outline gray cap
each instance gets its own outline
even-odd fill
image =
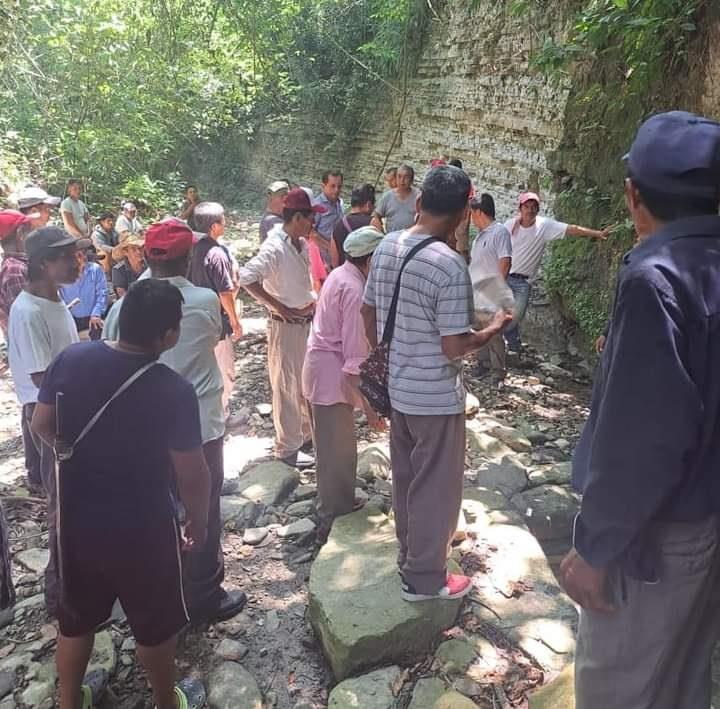
[[[31,232],[27,237],[25,241],[25,251],[28,258],[33,258],[47,249],[61,248],[72,245],[77,245],[78,240],[63,229],[55,226],[45,226]]]
[[[35,186],[27,186],[18,191],[17,198],[18,208],[22,210],[41,204],[46,204],[52,206],[56,206],[61,203],[61,198],[51,196],[42,188]]]

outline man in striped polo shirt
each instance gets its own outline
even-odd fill
[[[423,183],[417,223],[409,229],[390,233],[375,251],[364,297],[363,315],[367,334],[372,346],[381,338],[401,266],[412,247],[431,237],[435,238],[411,259],[402,273],[394,334],[390,348],[391,450],[395,520],[400,549],[399,558],[403,598],[409,601],[458,598],[468,593],[472,585],[466,576],[447,574],[447,546],[455,531],[462,498],[465,443],[465,392],[462,379],[462,357],[484,345],[511,320],[511,315],[500,310],[485,329],[472,332],[473,298],[471,281],[465,260],[446,244],[466,214],[471,184],[466,174],[456,167],[444,165],[430,170]]]

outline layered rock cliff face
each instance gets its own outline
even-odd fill
[[[286,175],[317,189],[322,170],[338,166],[346,171],[346,185],[358,181],[376,181],[387,158],[390,166],[407,160],[422,174],[432,158],[445,155],[461,158],[479,188],[494,193],[501,216],[511,214],[518,191],[526,187],[538,188],[550,199],[551,176],[546,160],[562,136],[567,87],[556,87],[528,68],[528,55],[547,35],[559,32],[563,23],[553,9],[539,17],[513,17],[503,2],[484,1],[471,13],[466,2],[447,3],[442,16],[435,19],[414,76],[410,78],[404,111],[402,89],[394,93],[379,86],[377,98],[355,139],[345,148],[334,147],[332,127],[323,126],[323,117],[307,115],[264,125],[255,138],[247,165],[251,181],[260,185]],[[388,157],[395,133],[398,138]]]
[[[478,189],[494,194],[500,220],[514,214],[518,192],[529,187],[542,195],[544,212],[552,215],[557,187],[572,184],[574,175],[581,176],[588,171],[574,161],[602,163],[619,159],[619,154],[582,155],[582,131],[567,111],[573,87],[571,79],[555,84],[529,66],[530,55],[548,38],[562,36],[568,21],[560,3],[532,2],[523,15],[512,14],[510,1],[477,0],[472,11],[467,0],[437,3],[439,15],[434,18],[421,56],[407,84],[406,101],[400,83],[395,93],[380,85],[355,137],[340,147],[338,126],[329,125],[324,115],[294,115],[262,125],[246,149],[243,170],[249,186],[260,190],[272,180],[286,177],[318,190],[323,169],[338,167],[346,172],[346,197],[351,184],[361,181],[382,183],[382,166],[410,162],[421,178],[433,158],[443,155],[461,158]],[[673,94],[684,96],[681,107],[720,117],[720,22],[712,16],[704,28],[707,49],[686,76],[667,78]],[[540,282],[524,333],[530,342],[549,352],[564,350],[577,325],[563,318],[557,305],[545,296]],[[601,280],[606,295],[612,292],[613,265]],[[603,216],[581,214],[570,218],[595,222]],[[598,333],[584,332],[581,349]],[[571,277],[579,282],[588,279],[581,269]]]

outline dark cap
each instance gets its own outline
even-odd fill
[[[77,240],[65,230],[55,226],[45,226],[31,232],[25,240],[25,251],[29,259],[39,255],[47,249],[55,249],[77,244]]]
[[[305,211],[311,211],[317,213],[324,213],[328,211],[323,205],[312,205],[309,197],[306,191],[302,188],[295,188],[288,192],[285,203],[285,208],[290,210]]]
[[[692,196],[701,199],[717,199],[720,195],[720,123],[688,112],[674,111],[654,115],[642,124],[638,132],[629,153],[624,157],[631,175],[640,185],[663,194]]]

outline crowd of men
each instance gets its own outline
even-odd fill
[[[225,241],[225,209],[189,186],[179,213],[143,227],[134,204],[126,202],[119,216],[103,211],[94,226],[78,180],[70,180],[63,202],[35,186],[19,191],[16,210],[0,210],[0,318],[19,402],[29,486],[47,497],[50,561],[44,578],[47,611],[60,625],[57,652],[61,709],[92,706],[108,678],[85,674],[96,630],[120,599],[159,709],[202,705],[205,690],[198,680],[173,681],[176,640],[183,627],[233,617],[247,602],[243,591],[225,589],[220,516],[224,437],[235,373],[233,344],[243,336],[237,303],[240,288],[268,309],[267,344],[276,458],[298,468],[316,467],[320,544],[326,540],[335,518],[359,507],[354,495],[357,458],[356,411],[363,411],[371,428],[390,428],[394,517],[399,546],[400,596],[407,602],[456,600],[472,590],[470,577],[448,573],[446,553],[456,530],[464,480],[465,438],[464,358],[477,352],[479,372],[497,387],[505,377],[507,351],[523,352],[519,331],[547,243],[567,235],[602,240],[610,233],[541,217],[538,193],[522,192],[517,215],[501,225],[490,193],[478,193],[459,161],[434,160],[419,189],[409,164],[386,170],[386,190],[377,201],[373,184],[354,185],[346,211],[341,171],[324,172],[319,195],[283,179],[269,184],[257,255],[240,265]],[[710,662],[720,619],[720,555],[715,498],[720,380],[713,374],[720,306],[720,124],[676,111],[654,117],[642,126],[627,158],[626,201],[641,243],[624,261],[588,421],[575,456],[573,478],[583,497],[572,550],[561,565],[562,585],[581,608],[576,667],[577,706],[586,709],[612,706],[709,708]],[[367,393],[368,362],[385,351],[390,414],[385,420]],[[52,209],[59,206],[63,227],[48,224]]]

